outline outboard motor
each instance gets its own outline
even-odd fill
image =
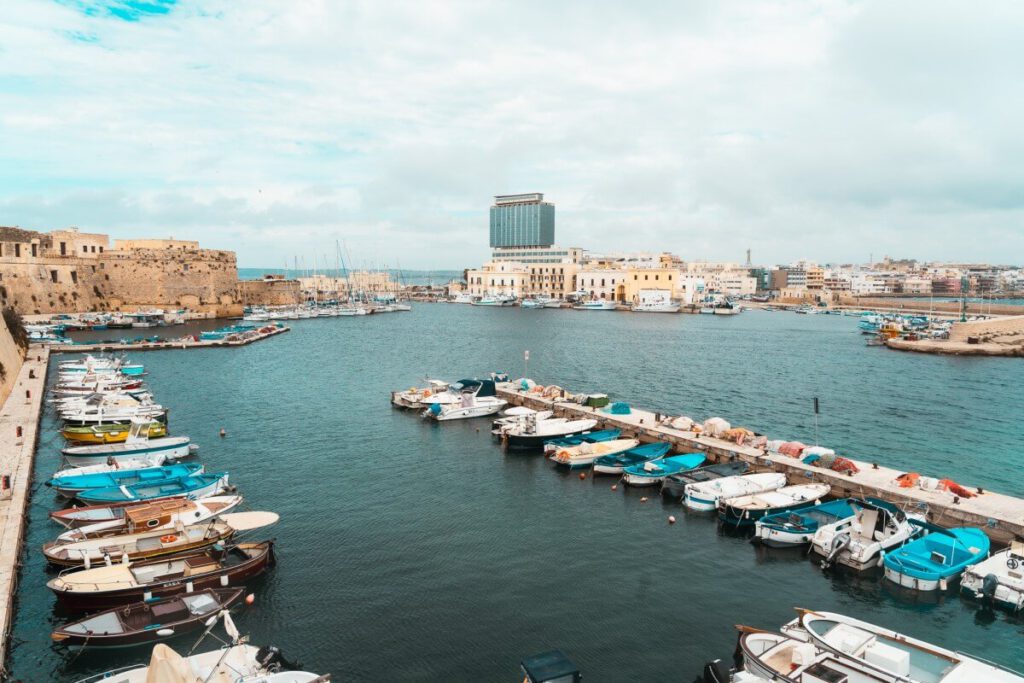
[[[982,595],[987,601],[992,602],[994,599],[996,590],[999,584],[999,580],[996,575],[990,573],[983,578],[981,590]]]
[[[821,568],[824,569],[831,567],[835,560],[841,552],[849,546],[851,542],[851,535],[843,533],[838,535],[833,539],[832,548],[829,554],[821,563]]]
[[[284,670],[302,670],[301,663],[287,660],[276,646],[270,645],[260,647],[255,658],[261,667],[273,672],[278,672]]]
[[[701,678],[698,679],[698,683],[729,683],[730,679],[730,673],[726,667],[719,658],[705,664]]]

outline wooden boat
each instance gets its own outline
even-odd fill
[[[964,595],[1009,609],[1015,612],[1024,609],[1024,569],[1024,542],[1014,541],[1004,550],[994,554],[987,559],[966,569],[961,581],[961,591]]]
[[[157,529],[110,537],[97,537],[80,540],[48,542],[41,549],[48,562],[57,566],[89,568],[97,564],[144,560],[189,552],[228,541],[236,531],[225,521],[212,520],[205,523],[179,527],[173,530]]]
[[[246,643],[233,621],[228,610],[220,610],[215,617],[207,617],[207,629],[191,650],[195,650],[220,618],[230,641],[217,638],[224,645],[218,649],[182,657],[162,642],[154,645],[148,665],[124,667],[98,673],[76,683],[329,683],[331,676],[292,670],[293,666],[275,646],[258,647]]]
[[[726,462],[700,467],[695,469],[666,476],[662,482],[661,493],[682,499],[685,487],[689,484],[709,481],[724,477],[745,475],[749,470],[749,464],[743,461],[736,461]]]
[[[51,512],[49,516],[51,520],[69,529],[106,522],[122,520],[128,508],[140,505],[140,501],[126,501],[121,503],[86,506],[75,506]],[[161,502],[184,501],[188,500],[183,496],[161,499]]]
[[[61,431],[61,435],[70,442],[88,444],[111,444],[125,442],[129,436],[130,428],[130,422],[119,422],[98,425],[80,426],[64,426]],[[166,421],[153,420],[149,422],[148,434],[151,439],[168,436]]]
[[[119,442],[65,447],[61,451],[65,461],[72,466],[84,466],[105,463],[122,459],[133,458],[163,456],[166,460],[186,457],[194,453],[196,449],[192,446],[188,437],[179,437],[155,436],[152,422],[144,420],[135,420],[130,424],[127,437]]]
[[[241,503],[243,497],[235,495],[209,497],[196,501],[180,498],[160,500],[146,503],[134,503],[119,509],[121,513],[119,517],[77,527],[64,532],[57,537],[57,541],[66,542],[96,538],[116,536],[149,530],[172,529],[179,524],[197,524],[231,511]]]
[[[127,501],[142,501],[183,496],[193,500],[221,493],[228,490],[228,473],[221,472],[213,474],[203,474],[164,479],[148,483],[97,489],[93,489],[80,493],[76,496],[80,501],[91,504],[112,503]]]
[[[717,506],[720,519],[728,524],[739,527],[750,526],[765,515],[803,509],[814,505],[831,492],[831,485],[822,483],[787,486],[777,489],[733,498],[719,499]]]
[[[635,486],[650,486],[660,483],[667,475],[699,467],[705,461],[706,457],[703,453],[691,453],[672,456],[626,467],[623,471],[623,482],[628,485]]]
[[[570,468],[590,467],[601,456],[620,454],[639,445],[639,439],[616,439],[594,443],[583,443],[579,445],[561,448],[549,456],[556,464]]]
[[[855,513],[848,499],[839,499],[797,510],[792,510],[764,515],[755,522],[755,537],[759,542],[772,547],[793,547],[809,543],[820,526],[833,523],[853,517]]]
[[[139,469],[129,469],[87,474],[75,474],[46,481],[45,485],[53,489],[58,493],[67,497],[73,497],[83,492],[91,490],[160,482],[164,480],[201,475],[203,471],[203,465],[194,463],[184,463]]]
[[[883,560],[885,578],[903,587],[921,591],[945,590],[958,579],[967,567],[978,563],[987,557],[990,549],[990,540],[981,528],[961,527],[946,529],[928,524],[929,533],[909,542],[901,547],[886,554]]]
[[[610,429],[600,430],[573,436],[551,439],[544,442],[544,451],[545,455],[549,455],[561,448],[575,446],[585,443],[595,443],[617,439],[621,436],[621,429]]]
[[[654,442],[641,445],[617,455],[602,456],[595,461],[593,469],[594,473],[611,474],[621,474],[626,467],[638,465],[661,458],[671,450],[671,444],[666,442]]]
[[[137,602],[123,607],[118,606],[61,626],[51,633],[51,639],[58,644],[71,647],[119,647],[149,644],[184,633],[202,628],[210,616],[237,603],[244,593],[244,587],[231,587],[204,590],[188,594]]]
[[[106,566],[65,573],[47,582],[47,587],[54,592],[61,604],[69,609],[96,610],[161,597],[190,593],[203,589],[242,585],[248,580],[260,574],[274,563],[273,540],[260,543],[240,543],[223,550],[211,548],[201,552],[169,558]]]

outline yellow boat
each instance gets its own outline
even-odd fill
[[[65,427],[61,433],[66,440],[75,442],[93,444],[103,444],[120,443],[126,441],[130,430],[130,424],[106,424],[100,425]],[[154,421],[149,424],[148,433],[149,438],[157,438],[167,436],[167,426],[159,421]]]

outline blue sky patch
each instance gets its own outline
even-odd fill
[[[145,18],[168,15],[178,0],[54,0],[60,4],[75,8],[86,16],[95,17],[114,17],[126,21],[135,22]]]

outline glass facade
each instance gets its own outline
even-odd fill
[[[535,200],[512,203],[497,203],[490,208],[490,247],[547,246],[554,244],[554,230],[555,208],[552,203]]]

